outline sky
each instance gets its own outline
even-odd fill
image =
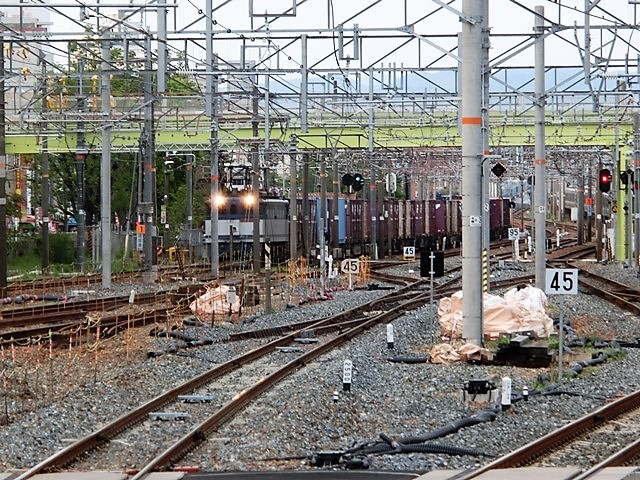
[[[230,71],[231,82],[219,87],[233,89],[241,80],[236,71],[241,58],[259,65],[258,70],[288,69],[271,79],[271,91],[299,90],[301,67],[305,62],[300,34],[308,35],[306,65],[311,69],[309,91],[313,93],[327,93],[335,78],[341,88],[368,92],[367,75],[360,73],[370,68],[387,70],[376,74],[375,90],[402,91],[404,81],[409,92],[454,92],[459,57],[458,36],[461,26],[458,14],[463,8],[462,0],[449,1],[449,10],[433,0],[298,0],[295,15],[285,16],[278,15],[292,8],[294,0],[213,0],[214,51],[220,57],[220,69]],[[585,42],[585,0],[489,0],[489,20],[491,36],[492,91],[503,76],[502,67],[527,67],[527,70],[510,69],[505,91],[533,90],[532,73],[535,58],[532,38],[535,6],[542,5],[544,9],[547,27],[559,27],[557,32],[545,39],[545,62],[547,66],[572,66],[573,70],[563,72],[568,76],[581,69]],[[107,28],[124,15],[128,15],[126,29],[121,25],[116,28],[120,37],[135,38],[141,32],[150,32],[154,41],[151,48],[156,50],[157,26],[156,3],[139,0],[95,0],[74,6],[67,0],[49,0],[50,8],[34,7],[43,0],[22,0],[23,14],[42,16],[51,32],[53,62],[63,66],[72,59],[67,54],[67,40],[84,38],[83,27],[93,31]],[[592,55],[610,60],[607,74],[621,73],[627,57],[635,72],[639,63],[635,29],[618,28],[616,37],[610,32],[613,26],[626,23],[635,25],[640,17],[640,5],[630,5],[627,0],[601,0],[590,11]],[[187,57],[187,68],[176,60],[169,68],[203,72],[205,68],[205,0],[165,0],[167,4],[170,56],[175,59]],[[344,32],[344,48],[341,55],[332,53],[340,44],[340,36],[332,29],[341,25]],[[403,76],[402,69],[429,70],[427,82],[422,74]],[[356,28],[360,35],[359,50],[354,49],[353,36]],[[18,8],[0,7],[7,15],[18,14]],[[564,78],[552,78],[550,72],[547,86],[562,82]],[[152,6],[147,9],[138,9],[142,5]],[[408,24],[412,33],[406,33]]]
[[[214,0],[215,35],[226,39],[216,41],[216,52],[227,61],[238,61],[241,56],[258,61],[268,57],[265,67],[295,67],[302,63],[302,50],[298,42],[291,43],[287,37],[303,31],[313,37],[309,41],[309,64],[344,68],[377,65],[387,62],[410,67],[448,68],[455,65],[455,55],[443,53],[456,49],[460,22],[456,12],[442,8],[433,0],[349,0],[299,0],[295,16],[277,18],[278,14],[292,7],[294,0]],[[554,23],[569,27],[557,37],[549,37],[546,52],[546,63],[581,63],[579,52],[571,43],[585,44],[584,32],[570,27],[584,24],[584,0],[489,0],[489,15],[492,38],[491,57],[501,58],[513,51],[532,33],[534,21],[533,10],[537,4],[544,6],[549,25]],[[129,14],[131,26],[153,32],[157,30],[155,8],[136,14],[132,7],[145,4],[139,0],[119,0],[84,2],[87,8],[55,6],[72,4],[67,1],[49,1],[50,9],[35,7],[42,0],[23,0],[23,13],[48,17],[49,28],[58,39],[81,35],[83,23],[97,29],[95,5],[102,3],[101,16],[117,19],[120,11]],[[185,45],[195,64],[203,64],[205,57],[202,41],[205,24],[203,13],[206,0],[166,0],[169,7],[168,28],[180,32],[169,36],[180,40],[172,43],[179,50],[185,50],[184,38],[195,38]],[[635,8],[640,12],[640,5],[630,5],[627,0],[602,0],[591,10],[592,42],[607,45],[601,56],[610,56],[609,34],[600,32],[599,26],[612,27],[616,21],[637,24]],[[348,44],[355,24],[362,30],[362,35],[375,34],[383,38],[364,40],[358,60],[326,58],[337,44],[336,36],[319,31],[343,24]],[[637,54],[630,45],[634,43],[633,33],[621,31],[621,38],[613,43],[614,56],[621,58],[630,54],[634,60]],[[388,39],[389,34],[396,32],[406,24],[411,24],[417,37],[407,45],[403,45],[405,39]],[[533,48],[526,48],[508,61],[513,65],[533,65]],[[243,48],[243,38],[253,27],[264,35]],[[344,56],[356,56],[352,44],[345,47]],[[18,8],[0,7],[6,15],[17,14]],[[451,2],[452,10],[462,11],[462,0]],[[110,22],[101,17],[100,26],[105,28]]]

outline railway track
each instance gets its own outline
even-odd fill
[[[42,472],[59,470],[69,465],[76,469],[91,461],[89,457],[78,464],[78,460],[96,450],[129,443],[136,435],[132,429],[158,412],[170,413],[179,409],[193,416],[194,421],[163,423],[177,439],[173,444],[162,446],[160,442],[149,442],[139,448],[126,448],[127,453],[133,450],[144,453],[145,460],[136,459],[134,480],[141,479],[151,471],[167,469],[182,459],[193,449],[207,441],[217,429],[268,389],[314,359],[347,342],[377,325],[391,322],[406,312],[430,302],[431,292],[425,288],[425,281],[419,281],[394,291],[363,308],[357,308],[313,322],[280,327],[280,330],[256,331],[246,335],[243,339],[279,336],[245,353],[237,356],[162,394],[52,455],[18,476],[16,480],[24,480]],[[192,405],[187,409],[179,403],[181,396],[204,392],[217,392],[210,403]],[[519,278],[503,282],[504,286],[524,281]],[[307,338],[307,343],[296,343],[297,338]],[[444,295],[448,287],[443,287],[437,294]],[[282,349],[287,350],[287,356],[283,357]],[[117,438],[123,438],[122,442],[112,441]],[[311,331],[315,332],[312,338],[307,334]],[[198,424],[189,430],[193,422]],[[147,424],[145,432],[150,430]],[[241,368],[243,373],[236,373]]]
[[[578,264],[571,262],[564,263],[570,268],[574,268],[578,269],[579,286],[590,293],[596,295],[628,312],[638,315],[640,315],[640,290],[626,285],[616,281],[581,268]]]
[[[451,480],[469,480],[494,470],[544,464],[544,459],[553,456],[562,458],[568,449],[572,449],[571,458],[575,458],[599,436],[610,438],[605,432],[615,431],[616,441],[620,441],[624,430],[620,425],[637,425],[640,414],[640,390],[610,403],[497,459],[479,468],[453,476]],[[598,442],[601,458],[590,467],[572,480],[584,480],[594,477],[605,468],[626,465],[640,456],[640,440],[636,440],[636,430],[632,428],[630,434],[625,437],[634,437],[622,448],[611,448],[614,442]],[[589,456],[593,455],[594,448],[589,448]]]
[[[91,274],[75,274],[71,276],[38,278],[26,281],[11,281],[5,288],[5,296],[11,298],[26,294],[33,295],[40,295],[44,292],[49,293],[61,293],[92,288],[102,283],[102,276],[98,273]],[[211,264],[190,264],[181,269],[177,265],[159,266],[158,276],[165,279],[172,278],[196,277],[205,279],[210,277]],[[112,281],[116,283],[128,283],[133,284],[142,283],[143,273],[140,269],[128,272],[123,272],[112,275]]]
[[[169,315],[184,311],[191,297],[188,292],[180,294],[180,290],[173,289],[154,293],[142,293],[135,295],[132,304],[130,296],[117,296],[68,302],[41,303],[3,309],[0,313],[0,344],[42,337],[50,338],[54,344],[68,344],[70,334],[74,333],[73,344],[82,339],[75,334],[92,323],[95,336],[95,327],[100,329],[100,339],[114,335],[125,328],[133,328],[154,323],[164,323]],[[131,309],[125,312],[118,312],[114,310],[135,306],[144,308]],[[99,317],[99,322],[90,318],[92,314]],[[198,289],[194,285],[193,292]],[[153,305],[159,305],[156,309]]]

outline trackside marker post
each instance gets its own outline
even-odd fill
[[[343,366],[343,391],[351,391],[352,377],[352,362],[349,360],[345,360]]]
[[[514,262],[519,260],[519,239],[520,231],[518,227],[512,227],[508,229],[508,237],[513,243]]]
[[[431,251],[429,256],[430,260],[430,272],[429,270],[430,278],[430,305],[434,305],[434,273],[435,275],[434,266],[434,262],[435,256],[433,251]]]
[[[562,381],[563,370],[563,339],[564,321],[563,317],[564,305],[564,295],[574,295],[578,293],[578,269],[546,269],[545,274],[545,294],[561,294],[560,303],[558,344],[558,381]]]
[[[511,407],[511,393],[512,383],[510,377],[502,377],[501,400],[501,408],[503,412]]]
[[[388,324],[386,328],[387,330],[387,348],[392,349],[394,348],[394,331],[393,326],[392,324]]]
[[[403,248],[403,259],[407,261],[408,261],[409,267],[409,273],[413,273],[414,271],[412,265],[415,260],[415,246],[407,246]]]
[[[353,290],[352,279],[352,274],[358,274],[360,270],[360,264],[359,259],[346,259],[341,262],[341,269],[340,267],[342,273],[346,273],[348,275],[349,283],[349,290]]]

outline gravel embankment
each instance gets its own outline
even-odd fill
[[[283,460],[288,457],[306,457],[325,450],[344,450],[356,444],[378,441],[381,432],[394,438],[424,434],[482,409],[482,405],[467,406],[461,399],[462,384],[471,379],[487,379],[499,386],[503,376],[512,377],[514,393],[526,386],[533,391],[539,378],[553,378],[558,368],[530,369],[457,363],[449,365],[390,363],[387,356],[425,354],[439,338],[436,306],[426,306],[394,321],[395,349],[387,349],[385,326],[377,327],[292,375],[219,431],[204,447],[192,453],[183,463],[200,465],[203,470],[260,470],[313,468],[309,459]],[[59,352],[49,361],[44,351],[41,364],[32,365],[24,348],[17,352],[15,362],[5,350],[6,387],[0,409],[0,468],[26,468],[148,398],[256,345],[258,340],[218,344],[148,359],[145,352],[165,347],[162,342],[146,336],[148,330],[124,334],[101,345],[97,358],[93,351]],[[518,402],[508,411],[499,413],[493,422],[479,424],[435,441],[439,444],[480,450],[488,455],[498,455],[519,446],[603,404],[607,399],[639,389],[640,352],[630,348],[623,357],[587,371],[577,378],[564,380],[561,387],[569,394],[531,397],[528,402]],[[564,298],[564,317],[580,335],[597,335],[631,341],[640,336],[638,319],[591,295],[581,294]],[[223,338],[230,332],[321,317],[367,302],[386,291],[337,292],[334,299],[252,318],[247,322],[221,324],[200,333],[210,338]],[[367,457],[370,468],[422,472],[437,468],[467,468],[490,459],[486,457],[414,453]],[[588,266],[629,285],[640,286],[636,273],[613,265],[592,265]],[[136,466],[120,452],[119,457],[105,458],[94,469],[122,470]],[[352,392],[342,392],[342,367],[345,359],[352,360],[354,368]],[[559,298],[549,298],[548,314],[557,319]],[[146,421],[139,431],[160,430],[165,423]],[[508,267],[500,272],[500,278],[523,273]],[[563,461],[583,467],[584,458],[575,458]],[[403,266],[390,271],[406,276],[408,269]],[[234,392],[232,383],[216,387]],[[143,437],[121,441],[146,442]],[[187,420],[182,428],[191,428]],[[39,351],[32,347],[31,356]]]

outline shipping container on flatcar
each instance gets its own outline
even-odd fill
[[[510,200],[505,198],[501,199],[490,199],[490,239],[492,240],[506,238],[508,229],[511,225],[511,217]]]
[[[452,246],[456,248],[460,246],[462,238],[462,203],[461,199],[453,199],[448,202],[448,213],[450,225],[449,232],[449,236]]]
[[[346,229],[345,206],[346,198],[338,198],[338,243],[342,246],[346,240]],[[326,220],[325,224],[326,238],[327,243],[330,243],[331,231],[333,227],[333,198],[326,198]],[[316,225],[320,225],[321,207],[321,200],[318,196],[316,200]]]
[[[360,199],[348,199],[346,205],[346,213],[345,217],[346,225],[346,237],[345,245],[346,249],[345,256],[358,256],[366,253],[365,245],[369,242],[370,226],[370,220],[369,201]]]
[[[408,227],[406,223],[408,218],[406,210],[407,201],[401,200],[398,203],[398,234],[400,239],[405,239],[408,235]]]
[[[305,212],[303,208],[303,198],[297,198],[297,227],[298,249],[299,252],[311,252],[315,249],[317,234],[317,224],[316,220],[317,202],[315,198],[311,197],[307,199],[307,216],[305,216]]]
[[[510,199],[503,199],[504,206],[503,213],[503,225],[505,233],[505,236],[508,235],[508,229],[513,226],[512,219],[512,210],[515,205]]]
[[[381,234],[380,243],[381,246],[380,253],[386,252],[388,255],[398,251],[399,225],[399,212],[400,208],[399,201],[390,199],[385,199],[382,204],[382,207],[380,227]]]
[[[462,200],[458,198],[455,198],[447,201],[448,206],[447,217],[447,229],[446,229],[450,236],[453,235],[457,235],[461,237],[462,227]]]
[[[447,202],[443,200],[427,200],[427,207],[428,211],[427,218],[427,235],[434,236],[445,234],[449,229],[447,224],[448,214]]]
[[[420,237],[428,233],[426,229],[425,211],[425,207],[426,201],[422,200],[413,200],[410,204],[410,210],[409,214],[410,218],[410,236],[414,238]]]

